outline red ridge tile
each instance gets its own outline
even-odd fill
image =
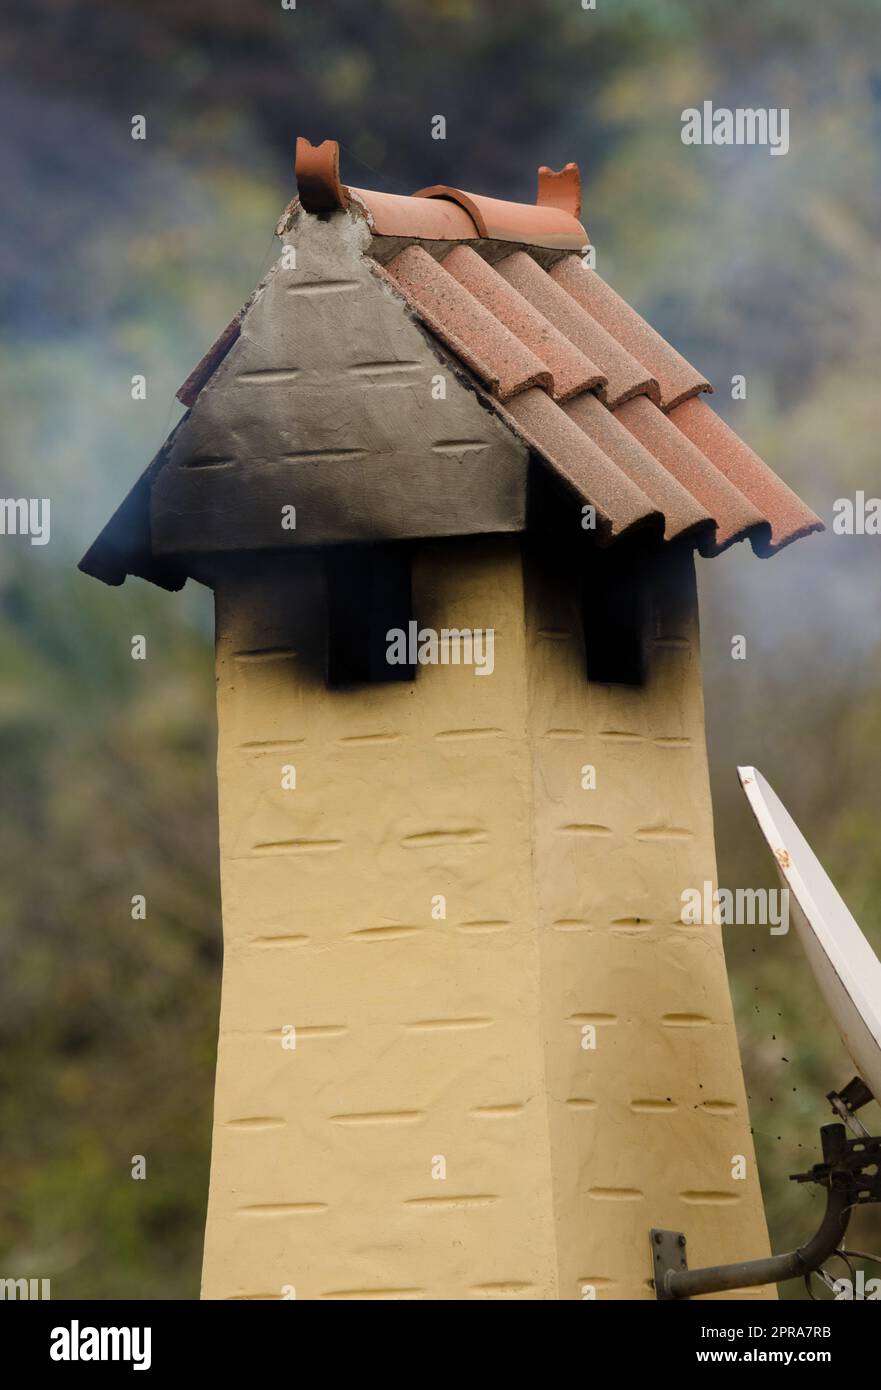
[[[496,263],[495,271],[504,279],[590,360],[594,361],[606,377],[606,384],[599,389],[600,396],[612,408],[636,395],[647,394],[656,402],[660,400],[658,384],[643,365],[624,348],[546,272],[528,253],[517,251]]]
[[[336,141],[326,140],[314,147],[309,140],[299,136],[296,143],[295,167],[300,203],[310,213],[321,213],[344,208],[348,205],[348,190],[341,184],[339,166],[339,146]]]
[[[555,249],[579,250],[587,244],[587,233],[575,215],[554,204],[535,205],[516,203],[476,194],[444,185],[435,185],[417,191],[412,196],[418,199],[451,199],[467,211],[476,226],[480,237]]]
[[[582,189],[579,165],[569,162],[561,170],[556,171],[545,165],[539,166],[536,204],[542,206],[552,206],[563,210],[577,219],[581,216]]]
[[[476,239],[478,235],[477,227],[468,212],[454,201],[440,198],[429,200],[350,187],[349,192],[355,205],[360,207],[375,235],[409,237],[429,241]]]
[[[770,540],[755,534],[751,537],[754,550],[761,555],[769,555],[802,536],[824,529],[823,522],[765,464],[704,402],[692,398],[671,411],[669,418],[677,428],[758,510],[770,526]]]
[[[427,252],[421,247],[411,244],[383,268],[375,265],[375,269],[388,278],[405,296],[426,324],[490,389],[501,401],[530,386],[540,385],[550,390],[553,385],[551,373],[547,366]]]
[[[448,253],[442,262],[443,269],[452,276],[481,304],[512,332],[518,340],[547,365],[552,377],[551,392],[555,400],[562,401],[604,383],[606,379],[595,363],[581,353],[544,315],[498,274],[492,266],[468,246],[460,245]]]
[[[665,411],[702,391],[712,391],[710,383],[695,369],[594,271],[586,269],[578,256],[565,256],[550,271],[551,278],[569,293],[622,346],[645,367],[658,382],[660,390],[660,402]]]

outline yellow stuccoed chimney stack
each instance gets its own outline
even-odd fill
[[[217,586],[219,777],[225,963],[203,1295],[209,1298],[274,1297],[293,1287],[298,1298],[651,1298],[648,1227],[688,1229],[690,1254],[704,1263],[766,1252],[766,1235],[718,927],[682,927],[678,884],[716,881],[693,590],[669,585],[656,638],[657,675],[632,697],[586,685],[572,601],[524,560],[518,537],[422,545],[413,564],[414,606],[450,628],[495,624],[495,671],[483,680],[464,666],[426,666],[415,683],[328,692],[310,671],[324,579],[314,560],[272,562]],[[296,766],[296,791],[280,789],[284,763]],[[582,766],[596,767],[597,790],[582,790]],[[734,1182],[731,1163],[746,1155],[748,1178]]]
[[[692,1266],[760,1257],[768,1245],[719,927],[682,920],[683,894],[717,883],[704,731],[694,552],[709,556],[746,537],[765,556],[821,524],[699,398],[709,384],[591,270],[576,169],[542,173],[537,205],[512,204],[439,185],[407,198],[342,185],[336,146],[299,144],[299,196],[281,218],[279,261],[180,390],[188,411],[81,564],[110,584],[132,573],[173,589],[192,576],[216,596],[218,761],[224,962],[203,1296],[212,1299],[653,1299],[650,1228],[686,1232]],[[764,1288],[730,1297],[774,1297]]]

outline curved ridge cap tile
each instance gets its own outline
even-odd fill
[[[719,553],[730,545],[742,539],[757,526],[767,526],[765,515],[672,423],[672,419],[643,397],[626,402],[616,410],[615,417],[679,484],[689,492],[713,519],[716,531],[711,550],[701,553]]]
[[[588,243],[587,233],[577,217],[553,204],[536,205],[511,202],[473,193],[443,185],[434,185],[416,191],[412,196],[421,200],[451,199],[468,212],[473,220],[479,236],[483,238],[522,243],[551,249],[580,250]]]
[[[616,539],[634,527],[661,522],[661,515],[646,494],[627,477],[612,459],[542,390],[527,390],[508,402],[500,413],[511,421],[515,430],[583,500],[593,505],[608,539]]]
[[[587,393],[563,406],[564,411],[646,496],[663,515],[665,520],[664,539],[671,540],[709,528],[715,530],[715,520],[711,514],[593,394]],[[643,397],[642,402],[647,408],[661,414]]]
[[[476,239],[479,235],[477,227],[468,212],[455,201],[439,199],[430,201],[409,196],[384,193],[350,187],[349,191],[353,201],[366,213],[369,224],[376,235],[411,237],[427,240],[451,240]]]
[[[595,362],[607,379],[598,389],[600,397],[612,409],[635,396],[646,395],[657,404],[660,399],[658,384],[640,363],[611,335],[526,252],[517,251],[495,263],[494,270],[571,342],[589,360]]]
[[[579,257],[569,256],[561,259],[549,272],[554,281],[565,289],[604,329],[651,373],[659,384],[661,408],[670,410],[683,401],[704,391],[712,391],[712,385],[646,321],[593,270],[585,269]]]
[[[422,247],[412,245],[405,248],[383,268],[374,262],[373,268],[402,293],[423,321],[488,387],[499,400],[505,400],[532,385],[552,389],[551,375],[545,363],[536,356],[484,307]]]
[[[551,394],[558,403],[604,383],[606,379],[594,362],[587,358],[524,297],[495,271],[493,267],[470,247],[459,245],[447,254],[441,262],[443,269],[451,275],[549,369],[552,379]]]
[[[758,555],[770,555],[793,541],[811,533],[825,529],[823,522],[735,433],[721,418],[702,401],[692,398],[677,407],[669,415],[673,423],[758,510],[770,527],[770,537],[766,540],[760,533],[751,537],[754,549]]]
[[[582,186],[579,165],[569,162],[557,171],[545,165],[539,166],[536,204],[540,206],[552,206],[562,210],[579,219],[581,215],[582,195]]]
[[[339,168],[339,146],[337,141],[327,140],[314,147],[306,137],[298,137],[296,142],[295,173],[301,205],[310,213],[322,213],[345,208],[349,200],[348,189],[341,183]]]

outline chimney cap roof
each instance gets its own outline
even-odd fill
[[[581,181],[577,165],[570,163],[557,173],[542,165],[538,172],[538,201],[534,204],[511,202],[440,184],[422,188],[408,196],[345,186],[341,181],[339,143],[327,139],[316,147],[305,137],[297,138],[295,167],[300,205],[308,213],[325,214],[353,205],[364,213],[375,235],[409,237],[431,240],[491,239],[555,250],[579,250],[587,244],[588,235],[580,221]],[[425,199],[439,205],[426,207]]]

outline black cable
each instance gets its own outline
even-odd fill
[[[864,1260],[881,1265],[881,1255],[874,1254],[857,1250],[847,1249],[842,1248],[835,1252],[841,1255]]]

